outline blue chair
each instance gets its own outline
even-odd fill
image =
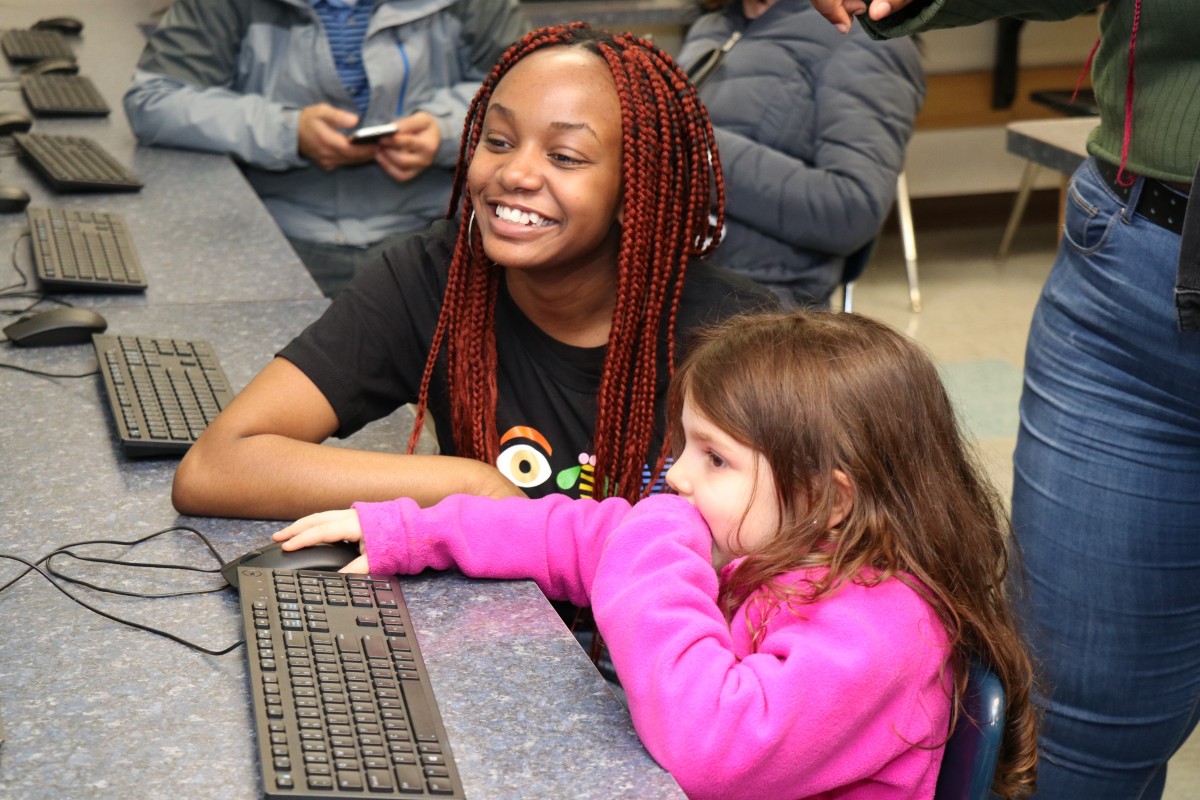
[[[996,770],[1005,722],[1005,691],[998,677],[984,665],[972,658],[962,708],[956,728],[946,745],[933,800],[987,800],[991,795],[990,789]]]

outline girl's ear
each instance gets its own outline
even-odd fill
[[[836,495],[828,525],[829,528],[833,528],[840,524],[849,514],[855,498],[855,488],[848,476],[842,470],[834,469],[831,474],[832,480]]]

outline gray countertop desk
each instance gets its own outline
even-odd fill
[[[154,10],[164,4],[151,0],[57,0],[50,4],[25,0],[0,0],[0,28],[26,27],[44,16],[73,15],[85,22],[80,37],[68,37],[83,75],[91,79],[112,110],[107,118],[33,118],[33,133],[89,136],[136,173],[146,186],[133,193],[56,193],[19,157],[0,159],[0,183],[18,185],[32,195],[32,204],[117,212],[125,218],[149,285],[144,294],[69,294],[63,298],[76,305],[101,306],[321,298],[320,291],[236,165],[225,155],[151,147],[138,147],[124,114],[122,98],[146,40],[140,25],[154,21]],[[12,262],[13,254],[27,276],[32,272],[32,254],[27,240],[16,242],[29,229],[24,213],[0,215],[0,286],[19,281]],[[0,92],[0,109],[30,114],[19,91]],[[14,75],[20,69],[0,58],[0,74]]]
[[[74,604],[39,576],[29,575],[0,592],[0,710],[7,738],[0,750],[0,798],[253,798],[262,796],[243,648],[217,657],[113,622]],[[24,185],[38,202],[118,211],[129,222],[150,283],[146,296],[66,295],[72,302],[100,306],[112,332],[209,339],[235,389],[243,387],[273,354],[325,308],[325,301],[233,164],[223,157],[136,147],[120,109],[120,97],[142,43],[136,23],[148,20],[155,4],[146,0],[61,0],[50,7],[27,0],[0,0],[2,25],[24,26],[46,15],[75,14],[87,25],[76,49],[82,67],[114,107],[108,120],[39,120],[34,130],[92,135],[140,174],[147,187],[137,194],[55,195],[19,162],[0,161],[0,182]],[[533,583],[483,582],[449,574],[404,578],[403,586],[467,794],[474,800],[493,798],[682,798],[679,788],[640,745],[625,711]],[[0,369],[0,552],[34,560],[67,543],[99,538],[130,540],[182,523],[205,533],[224,560],[265,542],[279,522],[183,518],[169,504],[175,459],[128,460],[119,450],[99,376],[54,379]],[[240,609],[231,589],[193,597],[139,599],[74,587],[70,590],[100,608],[218,651],[241,639]],[[101,585],[146,593],[220,586],[214,575],[62,561],[63,570]],[[95,370],[91,345],[22,350],[0,344],[0,361],[63,374]],[[153,539],[126,559],[214,568],[217,560],[192,536],[176,534]],[[407,443],[407,417],[399,415],[372,425],[344,443],[349,446],[396,451]],[[0,217],[0,248],[9,252],[25,222]],[[23,571],[14,561],[0,560],[0,586]],[[0,108],[24,108],[16,93],[0,99]]]
[[[16,798],[256,798],[261,792],[243,648],[215,657],[105,619],[72,603],[40,577],[30,574],[0,594],[0,707],[8,739],[0,749],[0,796]],[[677,785],[645,752],[625,711],[533,583],[478,581],[450,573],[403,579],[406,597],[468,797],[477,800],[500,798],[681,798]],[[116,445],[98,377],[49,379],[0,369],[0,432],[4,469],[0,475],[0,551],[33,560],[66,543],[99,538],[131,540],[176,524],[191,525],[208,535],[223,559],[263,543],[279,523],[179,517],[168,500],[175,459],[126,460]],[[178,335],[212,341],[235,388],[243,385],[276,350],[324,307],[324,300],[108,308],[111,329],[125,333],[173,329]],[[194,597],[133,599],[72,587],[72,591],[103,610],[165,630],[216,651],[241,638],[239,607],[232,590]],[[62,561],[63,571],[102,585],[147,593],[220,586],[214,575],[104,566]],[[134,561],[214,567],[217,561],[192,537],[180,534],[154,539],[127,556]],[[7,352],[3,360],[56,372],[86,372],[95,367],[90,345]],[[355,447],[401,447],[408,433],[404,425],[389,420],[370,426],[347,442]],[[20,573],[17,563],[0,559],[0,586]],[[115,556],[117,547],[91,548]]]

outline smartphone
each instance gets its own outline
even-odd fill
[[[393,123],[363,127],[356,130],[350,134],[350,142],[357,144],[373,143],[378,141],[382,138],[396,132],[398,127]]]

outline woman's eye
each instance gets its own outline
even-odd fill
[[[559,153],[552,153],[550,158],[560,164],[567,166],[581,165],[582,161],[571,156]]]

